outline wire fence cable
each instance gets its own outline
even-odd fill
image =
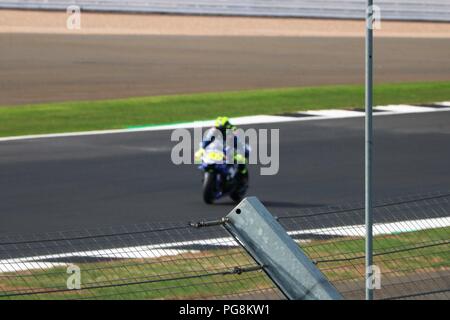
[[[3,236],[0,240],[0,299],[214,299],[233,298],[284,299],[285,297],[240,244],[226,231],[219,220],[210,222],[135,225],[128,227],[63,232],[35,235],[19,235]],[[378,201],[374,206],[374,263],[379,269],[381,287],[375,291],[375,299],[450,299],[450,191]],[[346,299],[364,299],[364,208],[359,203],[321,208],[306,208],[279,216],[278,220],[294,240]]]

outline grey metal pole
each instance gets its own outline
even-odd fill
[[[366,56],[365,63],[366,63],[365,70],[366,73],[365,78],[365,155],[365,227],[366,231],[365,252],[365,262],[366,270],[365,274],[366,278],[366,300],[373,300],[373,290],[371,284],[371,280],[373,260],[373,227],[372,204],[372,141],[373,137],[372,126],[373,85],[373,30],[372,26],[373,20],[373,0],[367,0],[366,25],[366,37],[365,52]]]

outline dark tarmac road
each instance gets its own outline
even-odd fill
[[[170,131],[159,131],[0,142],[0,234],[21,233],[34,233],[137,224],[147,222],[182,222],[205,218],[210,219],[224,216],[234,206],[226,199],[213,206],[202,204],[200,172],[194,165],[174,166],[169,155],[174,144],[170,140]],[[256,127],[280,128],[280,172],[274,176],[260,176],[258,166],[251,166],[251,187],[248,194],[259,197],[275,215],[301,208],[363,201],[364,178],[363,118],[347,118],[262,125]],[[375,116],[375,194],[378,199],[450,189],[450,111],[432,113]]]

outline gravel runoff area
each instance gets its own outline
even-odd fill
[[[198,16],[138,14],[101,13],[81,12],[81,30],[67,30],[66,25],[68,14],[64,12],[45,11],[0,10],[0,32],[39,33],[71,33],[94,34],[137,34],[160,35],[199,35],[222,36],[340,36],[348,37],[353,36],[364,36],[364,22],[353,20],[277,18],[209,16]],[[403,37],[450,38],[450,23],[405,22],[393,21],[382,21],[381,28],[375,32],[376,36],[387,37]]]
[[[185,16],[129,14],[82,13],[81,30],[66,30],[67,13],[63,12],[52,12],[0,10],[0,106],[76,100],[91,100],[188,93],[339,84],[362,84],[364,80],[364,26],[362,21],[262,18]],[[449,53],[450,49],[450,24],[441,23],[393,22],[382,22],[382,29],[375,32],[375,82],[448,81],[450,77]]]

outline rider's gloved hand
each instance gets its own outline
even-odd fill
[[[234,159],[237,164],[246,164],[246,160],[245,156],[244,156],[240,154],[235,154]]]
[[[195,153],[194,158],[194,162],[197,164],[201,163],[202,158],[205,153],[205,149],[202,148],[200,149]]]

